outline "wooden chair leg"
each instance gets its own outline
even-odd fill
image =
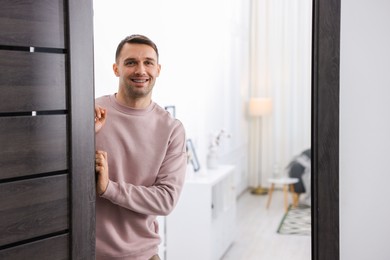
[[[271,201],[273,190],[274,192],[274,188],[275,184],[272,183],[270,188],[268,192],[268,198],[266,206],[267,210],[268,209]]]
[[[299,194],[294,192],[293,194],[292,192],[293,201],[293,205],[294,207],[298,207],[299,203]]]
[[[288,210],[288,185],[283,185],[284,201],[284,205],[286,213]]]
[[[292,195],[293,205],[293,207],[297,207],[299,203],[299,194],[295,192],[294,187],[294,186],[292,183],[290,186],[290,191]]]

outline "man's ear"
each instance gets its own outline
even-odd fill
[[[161,75],[160,74],[161,69],[161,65],[159,63],[158,65],[158,75],[157,76]]]
[[[118,67],[116,63],[113,64],[113,69],[114,73],[118,78],[119,76],[119,72]]]

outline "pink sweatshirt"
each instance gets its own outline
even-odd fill
[[[96,136],[96,149],[106,151],[108,157],[109,177],[110,181],[104,194],[96,199],[96,260],[107,259],[146,260],[158,253],[158,246],[160,242],[158,231],[157,215],[167,215],[172,211],[178,200],[184,182],[186,165],[185,130],[180,121],[171,117],[169,113],[153,102],[146,109],[132,109],[118,103],[114,95],[96,98],[96,104],[108,110],[106,123]]]

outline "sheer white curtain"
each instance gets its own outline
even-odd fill
[[[252,0],[251,15],[251,64],[250,97],[266,97],[272,99],[273,108],[271,115],[261,118],[260,130],[256,129],[255,119],[252,119],[249,136],[254,139],[249,142],[250,155],[249,164],[250,174],[249,185],[255,187],[259,185],[266,186],[268,178],[276,174],[282,174],[284,169],[293,157],[311,146],[311,40],[312,18],[312,0]],[[260,183],[256,180],[259,173],[261,174]]]

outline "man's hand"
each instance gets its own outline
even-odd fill
[[[101,151],[97,150],[95,156],[95,168],[97,176],[96,189],[96,191],[99,196],[103,194],[106,190],[109,182],[108,165],[107,154],[105,151]]]
[[[106,113],[107,115],[106,109],[103,108],[98,106],[95,106],[95,133],[96,133],[102,128],[105,123],[106,119]]]

